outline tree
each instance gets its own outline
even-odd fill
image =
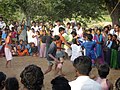
[[[110,16],[112,20],[113,25],[116,24],[120,24],[120,0],[105,0],[105,2],[107,9],[109,12]]]
[[[16,11],[18,6],[16,4],[16,0],[1,0],[0,5],[0,14],[5,18],[5,22],[7,19],[11,19],[14,14]]]

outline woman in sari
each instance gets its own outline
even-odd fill
[[[97,43],[95,51],[96,51],[96,56],[99,63],[103,63],[103,37],[101,33],[101,29],[98,29],[97,32],[95,39],[96,43]]]

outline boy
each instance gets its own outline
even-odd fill
[[[58,66],[59,62],[59,60],[54,56],[56,56],[57,48],[56,43],[59,42],[60,38],[58,35],[55,35],[53,39],[53,42],[51,43],[47,53],[47,57],[48,63],[49,65],[47,70],[46,70],[44,74],[45,74],[49,73],[52,69],[53,63],[54,60]]]

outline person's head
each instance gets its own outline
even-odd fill
[[[101,79],[102,77],[102,79],[106,78],[109,73],[110,69],[108,64],[104,63],[106,64],[102,64],[98,66],[98,73]]]
[[[107,26],[104,27],[104,31],[107,35],[109,31],[109,27]]]
[[[68,22],[67,24],[67,28],[70,28],[71,24],[71,23]]]
[[[69,81],[65,78],[61,76],[59,76],[57,77],[51,81],[52,86],[52,90],[71,90],[71,88],[69,84],[68,83]]]
[[[59,33],[62,34],[64,34],[65,28],[61,27],[59,29]]]
[[[18,42],[21,44],[23,44],[23,40],[22,39]]]
[[[92,41],[93,37],[92,34],[88,34],[87,33],[86,38],[88,41]]]
[[[92,30],[90,27],[86,32],[87,34],[91,34]]]
[[[32,26],[35,26],[36,24],[36,22],[34,20],[32,23]]]
[[[30,26],[27,26],[27,31],[31,30],[30,29]]]
[[[12,30],[13,33],[15,29],[14,27],[11,28]]]
[[[42,35],[46,35],[46,30],[42,30]]]
[[[97,34],[100,35],[101,33],[101,29],[98,28],[97,30]]]
[[[77,27],[80,28],[81,28],[81,23],[77,23]]]
[[[117,35],[115,33],[112,38],[113,41],[116,41],[117,39]]]
[[[115,32],[119,32],[119,30],[120,26],[118,25],[116,25],[115,30]]]
[[[32,32],[35,33],[35,29],[33,28],[31,28]]]
[[[0,72],[0,90],[2,90],[4,87],[5,82],[6,78],[6,75],[2,72]]]
[[[58,35],[55,35],[53,39],[54,42],[59,42],[60,38]]]
[[[73,44],[77,44],[77,39],[73,39],[72,42]]]
[[[60,20],[56,20],[56,23],[59,27],[61,23],[61,21]]]
[[[108,34],[108,40],[112,40],[112,34]]]
[[[24,28],[24,25],[21,25],[21,30],[25,29]]]
[[[77,57],[74,61],[73,66],[74,66],[76,70],[77,76],[84,75],[88,76],[92,68],[92,63],[90,58],[86,56],[81,56]]]
[[[10,77],[12,78],[8,78],[5,82],[5,90],[19,90],[19,85],[18,80],[14,77]]]
[[[120,90],[120,79],[119,77],[115,83],[115,86],[116,90]]]
[[[33,43],[31,43],[31,47],[35,47],[35,44]]]
[[[41,90],[43,86],[43,84],[44,76],[42,71],[41,68],[35,65],[30,65],[26,67],[25,68],[20,75],[21,79],[21,83],[23,84],[26,89],[31,90]]]
[[[73,37],[77,36],[77,35],[76,31],[72,31],[71,34]]]

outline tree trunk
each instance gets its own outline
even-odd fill
[[[120,9],[117,5],[117,7],[113,12],[110,17],[111,17],[112,21],[112,23],[113,25],[118,24],[120,24],[120,19],[119,21],[120,17]]]
[[[108,9],[109,13],[109,14],[112,14],[110,16],[112,20],[112,24],[114,25],[115,24],[120,24],[120,1],[118,5],[117,2],[118,4],[118,0],[105,0],[107,9]],[[117,4],[117,8],[116,6]],[[112,12],[113,13],[111,13],[111,12]]]

